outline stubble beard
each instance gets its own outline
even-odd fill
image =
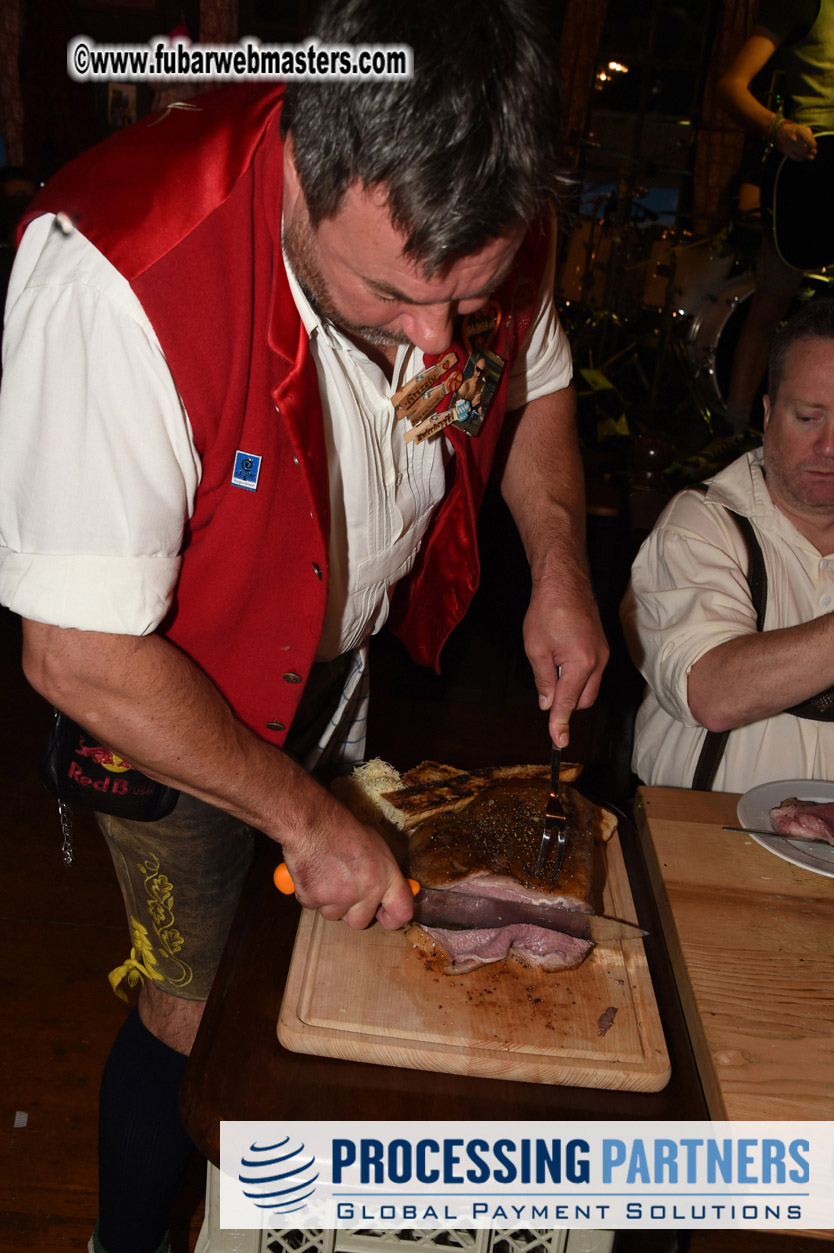
[[[783,501],[799,514],[804,514],[817,520],[828,518],[834,521],[834,477],[830,482],[830,486],[819,485],[824,498],[818,498],[803,492],[798,482],[798,477],[787,472],[780,456],[771,448],[768,456],[767,440],[765,439],[763,464],[767,486],[772,496]],[[819,469],[831,472],[832,466],[820,466]]]
[[[282,236],[283,247],[296,279],[309,302],[318,315],[349,335],[376,347],[389,347],[410,346],[411,340],[402,332],[395,332],[351,321],[338,309],[333,301],[326,281],[318,265],[312,227],[305,207],[298,211],[290,223],[285,223]]]

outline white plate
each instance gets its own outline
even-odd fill
[[[760,830],[773,830],[769,811],[791,796],[803,800],[821,802],[834,801],[834,782],[815,780],[794,780],[769,782],[755,787],[740,797],[737,808],[739,825]],[[752,835],[756,842],[781,858],[802,868],[834,878],[834,846],[818,841],[798,841],[776,836],[772,839],[766,836]]]

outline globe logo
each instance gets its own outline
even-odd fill
[[[310,1172],[315,1166],[315,1155],[305,1158],[305,1145],[290,1146],[289,1136],[276,1143],[265,1145],[253,1143],[241,1159],[238,1179],[243,1186],[244,1195],[258,1208],[266,1209],[282,1215],[305,1208],[307,1200],[316,1192],[314,1185],[319,1176],[318,1171],[310,1176]]]

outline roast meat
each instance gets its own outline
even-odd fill
[[[594,807],[567,784],[559,788],[568,823],[568,840],[562,870],[554,885],[548,864],[538,878],[535,872],[549,787],[547,777],[514,777],[501,780],[481,790],[463,809],[435,815],[417,827],[411,839],[408,858],[409,874],[425,887],[535,903],[539,905],[593,912],[592,889]],[[410,939],[433,956],[444,973],[461,974],[491,962],[509,959],[548,969],[569,969],[582,963],[594,944],[547,928],[523,924],[467,931],[415,926],[409,929]]]
[[[823,841],[834,845],[834,802],[822,802],[804,801],[794,797],[783,800],[779,806],[770,809],[769,815],[776,832],[791,838]]]

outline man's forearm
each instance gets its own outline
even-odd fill
[[[281,843],[297,883],[299,899],[328,917],[345,918],[351,925],[366,926],[382,901],[386,925],[401,925],[410,915],[412,897],[382,838],[354,818],[328,791],[279,749],[262,740],[239,721],[219,691],[187,657],[159,635],[136,637],[77,631],[28,622],[24,624],[24,670],[36,690],[150,777],[188,792],[232,814]]]
[[[750,83],[771,58],[780,42],[777,36],[763,27],[756,27],[732,64],[719,80],[717,87],[717,99],[726,112],[738,123],[746,129],[762,136],[767,136],[774,117],[774,111],[761,104],[750,90]]]
[[[530,563],[533,588],[524,626],[525,648],[533,670],[541,707],[550,710],[549,729],[553,743],[563,747],[568,743],[568,721],[574,709],[588,707],[596,697],[608,653],[590,583],[585,552],[584,477],[575,428],[573,391],[567,388],[532,402],[510,417],[512,441],[501,471],[501,490],[515,520]]]
[[[774,123],[774,119],[778,117],[774,110],[768,108],[759,102],[747,88],[743,81],[737,77],[727,75],[719,81],[717,95],[719,102],[732,119],[745,129],[763,138],[767,138]]]
[[[526,552],[534,581],[564,568],[564,561],[584,574],[587,569],[585,553],[585,508],[584,475],[575,427],[575,403],[573,389],[569,387],[533,402],[507,420],[514,424],[513,436],[501,473],[501,492],[512,513]]]
[[[816,142],[810,127],[785,120],[781,114],[761,103],[750,90],[750,83],[767,63],[781,42],[780,38],[765,27],[757,25],[733,63],[720,79],[717,86],[717,99],[728,114],[745,129],[770,141],[781,154],[795,161],[806,161],[816,153]]]
[[[722,731],[736,728],[774,715],[817,694],[834,683],[834,614],[827,614],[819,619],[794,627],[741,636],[714,647],[691,668],[688,683],[688,701],[693,716],[709,730]]]
[[[303,787],[308,775],[277,749],[258,738],[236,718],[225,700],[201,671],[183,653],[158,635],[136,637],[58,629],[36,623],[24,624],[24,668],[30,682],[39,692],[150,777],[188,791],[263,830],[294,824],[286,793],[295,798],[298,789],[281,787],[284,781]]]

